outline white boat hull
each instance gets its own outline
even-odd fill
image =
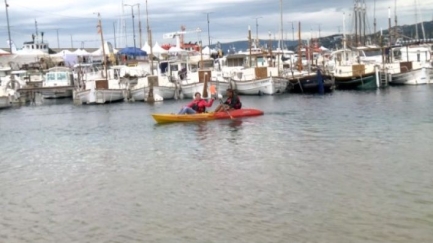
[[[147,88],[143,87],[142,88],[132,89],[130,91],[132,100],[137,101],[144,101],[145,99],[145,89]]]
[[[167,100],[174,99],[175,97],[176,87],[160,86],[157,86],[153,87],[153,92],[154,96],[157,96],[162,97],[163,100]],[[146,93],[147,94],[146,99],[147,101],[148,94],[150,89],[147,86],[145,94]]]
[[[82,104],[101,104],[114,102],[124,100],[126,94],[126,90],[118,89],[107,89],[105,90],[91,90],[77,91],[75,95],[75,99],[79,100]]]
[[[41,90],[42,97],[46,99],[51,99],[66,98],[70,98],[73,96],[72,92],[73,94],[72,90],[43,90],[42,92]]]
[[[287,86],[287,80],[283,78],[275,77],[269,77],[267,78],[254,80],[244,81],[235,81],[236,90],[239,94],[248,95],[261,95],[259,94],[272,95],[278,93],[282,93],[286,90]]]
[[[201,94],[203,93],[204,83],[193,83],[191,84],[183,84],[181,85],[182,93],[184,98],[193,98],[195,93],[198,92]],[[230,85],[229,84],[228,82],[227,82],[210,81],[208,85],[208,93],[209,97],[211,95],[210,90],[210,86],[213,85],[216,87],[218,94],[222,95],[226,92],[223,92],[228,89]]]
[[[153,86],[153,91],[154,97],[159,97],[156,100],[160,101],[161,99],[163,100],[167,100],[174,99],[175,97],[176,87],[160,86],[155,86],[154,88]],[[140,88],[131,90],[131,96],[134,101],[146,101],[149,94],[149,87],[144,87]]]
[[[392,78],[391,82],[392,84],[409,85],[413,85],[426,84],[430,82],[430,78],[431,74],[428,73],[428,69],[426,68],[420,68],[422,69],[413,70],[408,72],[396,74],[392,74]]]

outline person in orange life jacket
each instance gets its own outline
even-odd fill
[[[242,105],[239,98],[234,92],[232,89],[227,89],[227,99],[224,103],[219,105],[216,109],[215,112],[220,112],[226,110],[241,109]]]
[[[197,93],[196,91],[194,100],[180,110],[178,114],[191,114],[202,113],[206,112],[206,107],[211,107],[213,104],[214,98],[213,98],[208,102],[204,99],[201,98],[201,95],[198,91]]]

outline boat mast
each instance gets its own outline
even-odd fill
[[[377,27],[376,18],[376,0],[374,0],[374,14],[373,12],[374,16],[374,34],[376,34],[376,25]]]
[[[388,27],[389,42],[389,46],[392,45],[392,41],[391,28],[391,10],[392,9],[388,8],[388,23],[389,27],[388,25],[389,29]]]
[[[152,41],[152,37],[151,30],[149,26],[148,8],[148,4],[147,0],[146,1],[146,20],[147,30],[148,40],[150,48],[150,56],[148,57],[150,62],[151,75],[154,75],[153,70],[153,52]]]
[[[346,58],[346,37],[345,22],[345,14],[343,11],[343,59],[345,64]]]
[[[357,5],[357,1],[355,0],[354,6],[354,10],[355,26],[355,47],[357,46],[358,40],[358,13],[357,15],[358,10]]]
[[[251,32],[251,28],[252,27],[248,26],[248,34],[249,50],[249,67],[252,67],[252,49],[251,51],[252,47]]]
[[[282,0],[280,0],[280,35],[281,33],[280,38],[280,50],[282,51],[284,47],[283,40],[283,4]]]
[[[415,25],[416,29],[415,27],[416,34],[415,32],[415,39],[419,39],[418,30],[418,11],[417,2],[416,0],[414,1],[415,3],[415,19],[416,17]]]
[[[105,77],[108,81],[107,68],[107,61],[105,49],[105,44],[103,35],[103,31],[101,19],[100,13],[98,11],[97,15],[98,13],[98,33],[100,34],[102,45],[103,58],[103,62]]]
[[[125,8],[124,1],[122,0],[122,22],[121,20],[122,28],[122,33],[124,37],[124,47],[128,46],[127,45],[127,41],[126,26],[126,21],[124,16],[125,14]]]
[[[398,24],[397,17],[397,9],[396,11],[397,7],[396,8],[397,4],[397,0],[395,0],[394,7],[394,24],[395,28],[394,33],[396,41],[398,37],[397,24]]]

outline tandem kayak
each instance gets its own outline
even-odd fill
[[[221,119],[231,119],[231,117],[236,118],[254,116],[259,116],[264,114],[264,112],[260,110],[254,109],[239,109],[236,110],[217,112],[193,114],[181,114],[183,115],[175,114],[152,114],[152,116],[156,122],[160,124],[163,123],[182,122],[205,121]]]

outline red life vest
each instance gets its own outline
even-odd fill
[[[197,101],[192,104],[191,108],[197,112],[198,113],[204,113],[206,110],[206,106],[205,108],[206,101],[203,99],[201,99]]]

